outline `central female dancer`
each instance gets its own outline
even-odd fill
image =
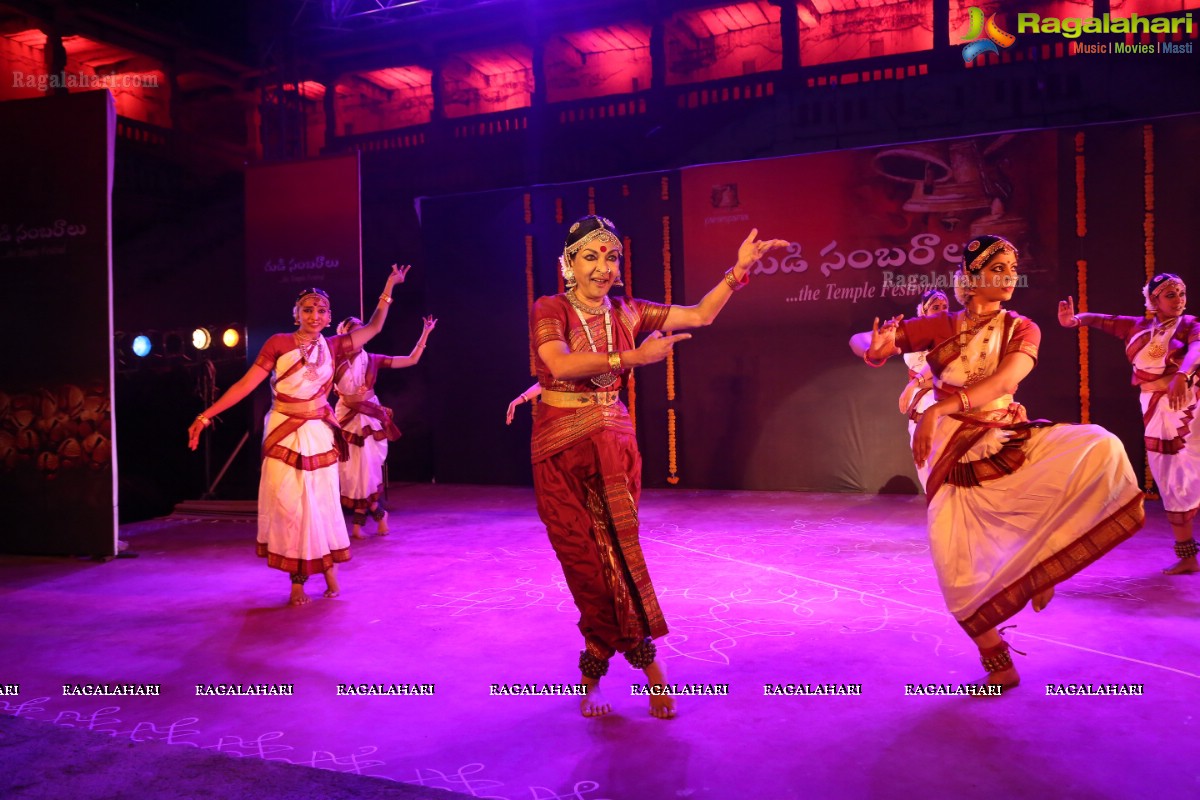
[[[1036,612],[1048,605],[1055,587],[1138,531],[1144,522],[1143,497],[1121,442],[1100,426],[1030,422],[1013,395],[1037,361],[1040,330],[1031,320],[1001,306],[1011,298],[1017,281],[1017,249],[1003,237],[982,235],[969,242],[955,277],[955,293],[964,310],[905,321],[895,318],[851,338],[851,349],[873,366],[895,354],[927,349],[937,401],[922,413],[911,443],[916,466],[930,465],[926,494],[930,546],[940,586],[951,613],[979,648],[987,683],[1012,688],[1020,678],[997,627],[1031,601]]]
[[[629,413],[617,394],[629,369],[665,360],[676,342],[690,338],[690,334],[664,335],[660,332],[705,326],[713,321],[735,292],[749,282],[749,268],[769,250],[788,244],[782,240],[756,241],[756,229],[739,246],[737,262],[695,306],[663,305],[633,298],[609,297],[610,288],[621,285],[623,241],[611,222],[604,217],[588,216],[571,225],[560,261],[566,292],[537,299],[531,313],[531,342],[541,393],[532,436],[533,477],[538,509],[581,617],[578,625],[586,643],[578,664],[589,693],[580,704],[584,716],[600,716],[612,710],[598,688],[613,655],[620,651],[634,668],[644,670],[650,685],[664,686],[665,675],[653,641],[668,632],[638,539],[638,503],[641,485],[641,461]],[[675,716],[673,697],[652,694],[649,713],[663,719]],[[634,337],[651,334],[637,347]]]

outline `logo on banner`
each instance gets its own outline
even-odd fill
[[[714,185],[712,188],[710,199],[713,208],[724,209],[734,209],[740,206],[738,195],[738,185],[734,183]]]
[[[1000,48],[1007,48],[1016,42],[1016,37],[1004,30],[997,24],[995,14],[985,17],[984,10],[972,6],[969,10],[969,28],[967,34],[960,39],[968,43],[963,46],[962,55],[965,63],[969,64],[985,53],[999,53]]]

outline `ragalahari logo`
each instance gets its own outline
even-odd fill
[[[985,17],[983,10],[972,6],[969,10],[969,29],[967,35],[962,37],[962,41],[969,42],[963,46],[962,53],[964,62],[968,64],[984,53],[1000,53],[997,45],[1001,48],[1007,48],[1016,42],[1016,37],[1000,28],[995,19],[995,14]]]

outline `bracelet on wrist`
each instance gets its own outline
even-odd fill
[[[610,372],[618,372],[623,369],[623,363],[619,352],[610,352],[607,357],[608,359],[608,364]]]
[[[961,410],[968,413],[971,409],[971,404],[968,396],[965,390],[959,390],[958,395],[961,406]]]
[[[869,355],[869,350],[863,353],[863,359],[866,364],[872,367],[877,368],[884,366],[886,359],[881,359],[877,361],[871,359]]]
[[[390,294],[385,294],[380,295],[379,299],[381,303],[384,303],[389,305],[394,301]]]
[[[731,268],[724,273],[723,282],[734,292],[738,291],[745,287],[749,282],[749,270],[744,275],[740,281],[735,277],[734,268]]]
[[[207,427],[211,421],[211,419],[202,413],[201,413],[196,416],[195,421],[199,421],[202,425],[202,427]]]

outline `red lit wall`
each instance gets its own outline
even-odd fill
[[[426,83],[418,86],[396,85],[384,87],[375,82],[370,73],[360,76],[351,76],[339,83],[336,112],[338,135],[360,134],[427,124],[432,119],[433,97],[430,72],[422,71],[427,76]],[[406,72],[413,72],[416,68],[406,68]]]
[[[610,95],[630,93],[650,89],[652,77],[652,63],[648,44],[642,47],[609,50],[602,52],[583,52],[561,37],[554,37],[547,45],[545,52],[546,90],[548,102],[553,103]],[[648,41],[648,30],[644,38]]]
[[[45,74],[44,51],[41,47],[30,46],[6,37],[0,36],[0,100],[28,98],[43,96],[45,92],[37,88],[36,81]],[[32,81],[35,86],[27,86]]]
[[[677,15],[668,25],[666,35],[667,69],[666,83],[672,85],[717,80],[782,69],[782,44],[779,29],[779,8],[767,5],[763,10],[768,18],[765,23],[745,28],[715,33],[711,32],[716,23],[701,20],[701,11]]]
[[[449,57],[443,66],[443,89],[445,112],[448,119],[513,110],[530,107],[533,89],[532,57],[527,46],[514,47],[493,53],[477,53]]]
[[[166,128],[172,127],[169,106],[170,89],[164,72],[147,64],[148,59],[138,58],[143,67],[135,72],[99,72],[92,65],[72,56],[72,50],[86,49],[97,44],[81,37],[70,37],[65,42],[68,52],[64,74],[57,80],[71,92],[108,89],[113,95],[117,112],[120,116]],[[46,72],[45,37],[36,31],[25,31],[12,37],[0,36],[0,100],[44,96],[54,84]],[[136,54],[127,53],[130,59]]]
[[[933,3],[921,1],[877,4],[870,7],[826,13],[815,20],[815,26],[809,25],[802,19],[800,33],[800,61],[803,67],[933,49]],[[987,5],[976,1],[974,5]]]

